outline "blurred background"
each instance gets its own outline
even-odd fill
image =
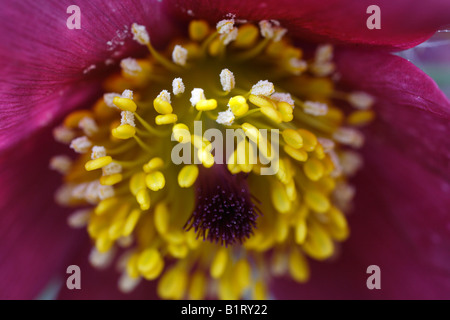
[[[408,60],[414,64],[435,80],[438,85],[445,94],[450,98],[450,26],[447,28],[439,31],[431,38],[427,41],[411,49],[410,49],[396,53],[398,55]]]

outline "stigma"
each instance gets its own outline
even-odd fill
[[[333,61],[333,47],[328,44],[318,46],[313,54],[307,55],[289,39],[287,30],[276,20],[266,20],[253,23],[241,23],[233,18],[220,21],[214,26],[202,20],[191,21],[185,38],[173,42],[162,52],[153,47],[150,34],[156,32],[134,22],[131,27],[134,40],[149,50],[146,58],[124,57],[120,63],[120,71],[105,80],[103,93],[90,110],[73,110],[53,132],[55,140],[68,146],[68,155],[55,155],[50,161],[50,168],[62,174],[64,183],[54,196],[59,204],[75,208],[68,221],[73,228],[85,227],[93,242],[93,248],[89,258],[94,267],[105,268],[120,251],[118,286],[123,292],[130,292],[144,280],[158,280],[158,295],[165,299],[201,299],[210,294],[222,299],[239,299],[250,289],[253,298],[265,298],[270,277],[287,274],[301,284],[309,279],[309,260],[326,260],[338,254],[337,246],[350,235],[345,213],[351,210],[355,189],[349,180],[364,163],[358,152],[365,142],[361,127],[371,122],[375,115],[371,108],[376,103],[372,96],[362,91],[346,92],[339,89],[335,74],[337,67]],[[208,131],[227,137],[227,130],[233,130],[232,148],[218,147],[219,138],[208,135]]]

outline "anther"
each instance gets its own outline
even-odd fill
[[[70,148],[72,148],[75,152],[80,153],[87,153],[91,147],[92,146],[92,142],[85,136],[81,136],[83,137],[79,137],[71,141]]]
[[[122,96],[118,93],[106,93],[103,95],[103,99],[106,105],[111,108],[115,108],[118,109],[118,107],[113,103],[113,99],[116,97],[120,97]]]
[[[141,44],[144,45],[148,45],[150,41],[150,38],[145,26],[141,25],[136,24],[138,23],[133,23],[132,26],[133,40],[135,40]]]
[[[245,98],[246,97],[240,96],[235,96],[231,98],[230,99],[228,105],[235,116],[241,116],[245,114],[249,109],[249,107]]]
[[[366,110],[373,106],[375,100],[372,96],[364,92],[356,91],[358,92],[353,92],[349,94],[348,95],[348,102],[354,107],[358,109]]]
[[[106,149],[102,146],[93,146],[92,149],[91,155],[91,159],[93,160],[106,156]]]
[[[364,136],[358,131],[352,128],[347,128],[341,127],[343,128],[339,128],[333,133],[333,137],[337,142],[357,148],[361,147],[363,145],[364,141]]]
[[[165,178],[162,172],[158,171],[154,171],[146,175],[146,183],[148,188],[153,191],[157,191],[165,187]]]
[[[217,23],[216,28],[218,33],[221,34],[225,34],[229,33],[233,30],[234,26],[234,19],[230,19],[228,20],[222,20]]]
[[[213,99],[209,99],[207,100],[201,100],[196,103],[196,106],[195,106],[198,111],[209,111],[213,110],[217,108],[217,100]]]
[[[185,86],[182,80],[182,78],[175,78],[172,82],[173,94],[177,96],[183,94],[185,90]]]
[[[321,116],[326,115],[328,111],[328,107],[327,104],[318,102],[309,101],[305,101],[303,104],[303,109],[305,113],[315,116]]]
[[[75,138],[75,132],[71,129],[64,126],[60,126],[53,129],[53,136],[55,140],[61,143],[68,144]]]
[[[90,117],[85,117],[81,119],[78,124],[79,128],[82,129],[85,135],[90,137],[91,136],[98,132],[98,127],[95,121],[95,120]]]
[[[136,59],[130,58],[126,58],[121,60],[120,65],[124,73],[130,76],[134,77],[138,75],[142,70],[141,66],[138,63]]]
[[[112,158],[109,156],[102,156],[104,157],[97,158],[93,160],[89,160],[85,165],[85,169],[88,171],[91,171],[102,168],[105,166],[109,165],[112,161]]]
[[[189,35],[192,40],[197,41],[201,41],[208,35],[209,31],[209,26],[207,22],[203,20],[193,20],[189,25]]]
[[[54,170],[60,173],[61,174],[67,174],[72,165],[72,161],[68,156],[64,155],[58,155],[60,156],[55,156],[50,159],[50,163],[49,165],[50,169]]]
[[[233,123],[235,119],[235,115],[230,108],[228,110],[221,112],[218,113],[218,118],[217,116],[216,122],[220,124],[229,126]]]
[[[191,97],[190,99],[191,105],[195,107],[197,103],[201,100],[205,100],[206,98],[204,94],[204,93],[203,89],[199,88],[194,88],[191,92]]]
[[[156,117],[155,118],[155,123],[158,125],[162,125],[175,123],[178,119],[177,115],[175,114],[166,114],[164,115],[160,115]]]
[[[266,80],[260,80],[254,85],[253,86],[251,90],[251,94],[256,95],[266,96],[270,96],[273,92],[274,93],[274,84]]]
[[[113,103],[122,110],[125,111],[135,112],[137,108],[136,104],[135,103],[131,98],[125,97],[124,98],[122,94],[122,97],[114,97],[113,99]]]
[[[269,97],[273,100],[281,102],[281,101],[289,103],[292,107],[293,109],[294,107],[294,100],[289,93],[275,92]]]
[[[174,63],[181,66],[185,66],[186,64],[188,53],[188,52],[186,49],[179,45],[176,45],[173,50],[172,55],[172,59]]]
[[[224,45],[227,45],[233,41],[235,41],[238,35],[238,28],[234,28],[228,33],[222,34],[220,35],[220,39]]]
[[[220,81],[224,92],[230,92],[235,86],[235,78],[233,73],[228,69],[223,69],[220,74]]]
[[[180,123],[176,124],[175,124],[172,129],[173,136],[175,139],[177,141],[181,143],[189,143],[191,140],[191,135],[188,126],[184,124]]]

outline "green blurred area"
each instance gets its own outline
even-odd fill
[[[413,63],[432,78],[433,78],[442,91],[450,98],[450,28],[438,32],[427,41],[413,48],[398,53],[396,54]]]

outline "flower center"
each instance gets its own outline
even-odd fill
[[[192,21],[189,26],[189,37],[178,39],[168,46],[168,52],[157,52],[144,26],[132,24],[133,38],[149,49],[150,57],[143,59],[126,58],[121,61],[121,73],[110,76],[104,84],[106,94],[89,110],[77,110],[67,116],[63,124],[54,130],[55,140],[69,145],[79,156],[75,159],[64,155],[52,157],[50,167],[64,174],[64,184],[57,192],[56,199],[61,205],[82,207],[68,218],[72,227],[86,227],[95,244],[89,259],[93,265],[105,268],[120,249],[119,268],[123,271],[118,286],[124,293],[133,290],[142,279],[159,279],[158,292],[162,298],[203,298],[209,286],[216,289],[219,298],[232,299],[241,297],[251,286],[254,298],[264,298],[269,277],[289,273],[294,280],[304,283],[310,275],[306,257],[323,260],[333,255],[336,242],[344,241],[350,234],[344,212],[350,209],[354,190],[347,180],[363,164],[360,156],[349,148],[361,148],[364,138],[356,128],[370,122],[375,116],[370,109],[374,99],[363,92],[344,92],[337,89],[332,45],[320,45],[310,59],[305,59],[302,49],[294,46],[277,21],[260,21],[259,28],[250,22],[236,26],[234,19],[220,21],[214,30],[204,21]],[[226,135],[227,129],[234,129],[230,151],[219,143]],[[207,135],[207,129],[217,129],[213,139]]]

